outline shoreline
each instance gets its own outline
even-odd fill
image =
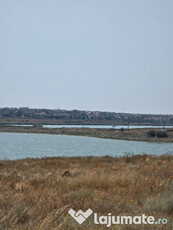
[[[147,133],[149,130],[153,130],[157,131],[164,130],[160,128],[145,128],[129,129],[125,129],[122,131],[119,129],[112,129],[90,128],[50,128],[30,127],[8,126],[0,126],[0,133],[27,133],[44,134],[63,135],[82,136],[99,138],[112,139],[130,141],[154,142],[157,143],[173,143],[173,128],[165,128],[164,131],[168,132],[168,137],[166,138],[155,138],[147,137]]]

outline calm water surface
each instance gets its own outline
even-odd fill
[[[163,128],[163,126],[134,126],[130,125],[129,127],[126,125],[119,125],[115,126],[109,125],[43,125],[44,128],[98,128],[113,129],[111,128],[115,129],[119,129],[123,128],[125,129],[130,128],[128,129],[144,128]],[[34,126],[30,124],[31,125],[23,124],[24,125],[16,124],[11,124],[11,126],[15,126],[30,127]],[[173,128],[173,126],[165,126],[165,128]]]
[[[0,133],[0,159],[11,159],[32,158],[36,158],[56,156],[92,156],[90,155],[99,156],[109,155],[114,156],[121,156],[127,153],[141,154],[143,153],[161,155],[159,154],[173,153],[173,143],[154,143],[131,141],[117,140],[113,140],[97,138],[86,137],[72,136],[59,135],[37,134],[13,133]]]

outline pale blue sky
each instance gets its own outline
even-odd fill
[[[10,106],[15,107],[27,106],[31,107],[71,109],[94,110],[122,112],[147,113],[173,113],[173,94],[173,0],[62,0],[0,0],[0,107]]]

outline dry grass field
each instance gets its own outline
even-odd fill
[[[106,215],[111,212],[114,215],[128,215],[133,216],[142,214],[151,215],[157,218],[167,218],[169,222],[165,225],[124,225],[115,225],[109,228],[110,229],[166,229],[170,230],[173,229],[172,221],[173,213],[173,156],[160,156],[160,157],[144,155],[130,156],[129,155],[119,158],[115,158],[107,156],[103,157],[74,157],[68,158],[62,157],[38,159],[29,159],[13,161],[0,161],[0,229],[29,230],[69,230],[108,229],[106,226],[102,225],[94,225],[92,215],[81,226],[68,214],[68,210],[72,207],[76,211],[80,209],[84,211],[90,208],[100,215]],[[63,173],[68,170],[68,173]]]
[[[139,141],[158,142],[162,142],[173,143],[173,128],[159,129],[161,128],[146,128],[128,129],[124,129],[122,132],[121,129],[117,129],[87,128],[50,128],[30,127],[9,126],[0,126],[0,132],[4,132],[25,133],[33,133],[50,134],[63,135],[84,136],[93,137],[104,138],[113,139],[126,140]],[[165,131],[168,135],[169,136],[165,138],[149,137],[147,135],[148,131],[152,131],[150,130],[154,130],[155,132],[160,131]]]

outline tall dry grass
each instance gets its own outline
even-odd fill
[[[114,226],[109,229],[172,229],[173,203],[173,156],[160,156],[160,157],[145,155],[131,156],[127,155],[123,157],[115,158],[107,156],[103,157],[74,157],[68,158],[62,157],[38,159],[29,159],[14,161],[0,161],[0,229],[43,230],[53,229],[56,230],[73,230],[82,229],[86,230],[103,229],[108,229],[104,226],[97,226],[93,224],[93,215],[87,221],[80,226],[69,216],[68,211],[71,207],[75,210],[81,209],[85,211],[89,208],[101,215],[112,213],[112,215],[139,215],[143,213],[147,215],[152,215],[158,218],[168,218],[168,224],[164,226],[147,226],[149,225],[141,226]],[[70,172],[66,176],[62,176],[66,170]]]

